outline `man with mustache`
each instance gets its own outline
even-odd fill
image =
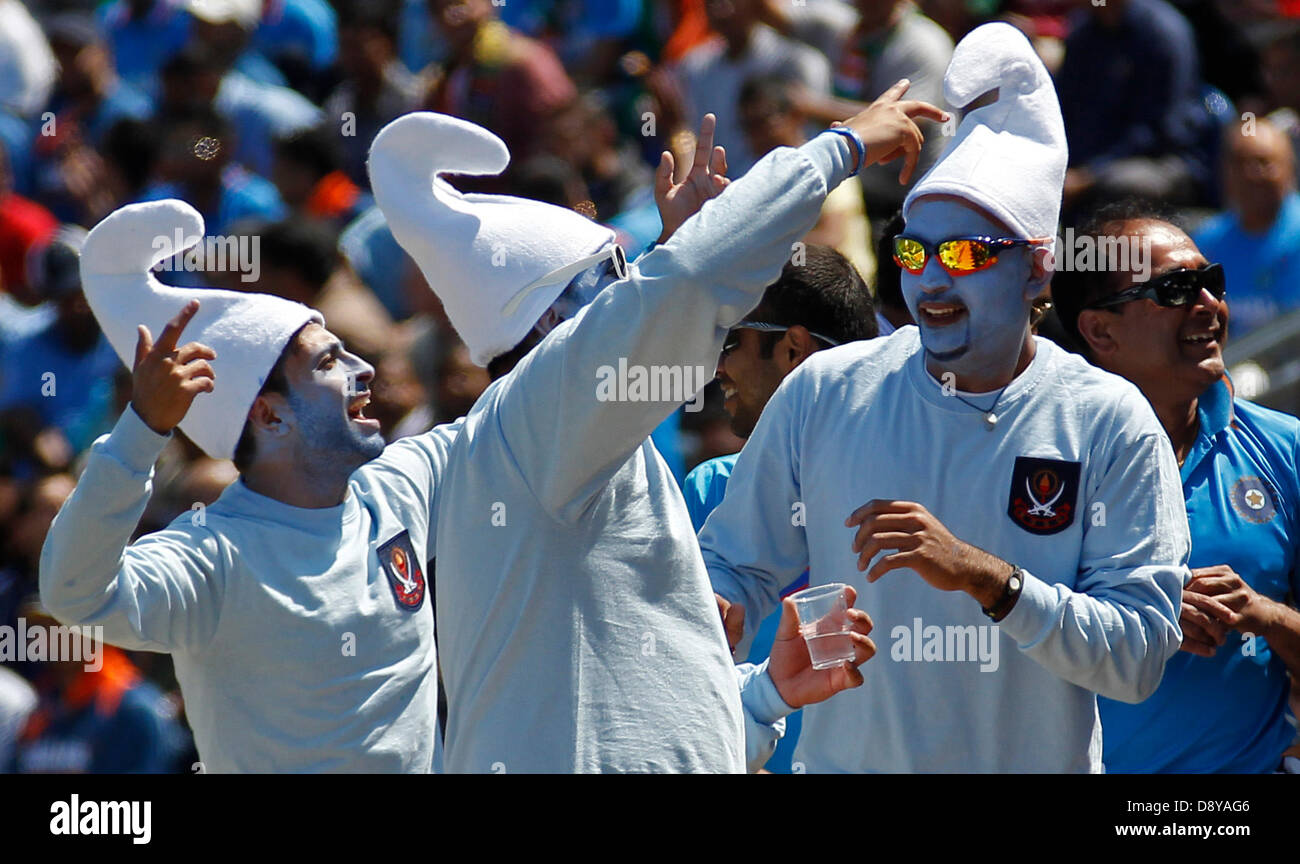
[[[1100,699],[1106,770],[1113,773],[1271,773],[1287,762],[1288,771],[1300,772],[1295,730],[1287,715],[1292,680],[1300,673],[1300,614],[1286,599],[1300,594],[1296,538],[1300,528],[1300,420],[1234,396],[1221,353],[1230,321],[1225,270],[1205,257],[1186,232],[1149,212],[1123,206],[1099,213],[1077,236],[1125,239],[1150,245],[1150,279],[1128,272],[1078,272],[1052,286],[1066,331],[1080,340],[1092,362],[1135,383],[1151,403],[1178,460],[1192,542],[1191,579],[1182,589],[1182,650],[1169,660],[1159,689],[1139,705]]]
[[[1031,335],[1031,304],[1048,280],[1066,162],[1061,114],[1050,79],[1026,38],[1007,24],[988,24],[973,31],[958,45],[944,83],[948,102],[961,106],[997,87],[998,101],[967,113],[946,156],[911,190],[903,208],[907,226],[894,242],[904,297],[916,323],[881,339],[819,351],[790,374],[768,403],[735,467],[724,499],[699,534],[714,590],[756,622],[769,612],[777,592],[807,566],[814,585],[841,581],[858,587],[862,606],[889,640],[864,687],[806,709],[794,758],[809,772],[1098,772],[1102,767],[1096,693],[1136,702],[1155,690],[1165,661],[1179,644],[1178,603],[1188,549],[1187,522],[1179,506],[1176,462],[1158,422],[1136,388]]]

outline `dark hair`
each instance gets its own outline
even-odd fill
[[[277,157],[307,167],[318,180],[342,168],[342,162],[339,146],[334,134],[329,127],[323,125],[298,131],[275,140],[274,148]]]
[[[1078,317],[1085,307],[1117,291],[1120,287],[1120,275],[1111,268],[1099,267],[1088,270],[1059,270],[1052,276],[1051,293],[1055,314],[1067,338],[1075,342],[1074,346],[1067,346],[1088,354],[1088,346],[1078,330]],[[1074,239],[1089,237],[1095,242],[1112,235],[1126,223],[1138,221],[1156,221],[1178,226],[1171,218],[1169,211],[1149,201],[1138,198],[1126,198],[1099,206],[1084,216],[1074,234]],[[1062,255],[1070,254],[1071,250],[1057,248],[1058,261]]]
[[[486,368],[491,380],[495,381],[509,373],[543,338],[534,328],[518,343],[511,349],[491,359]]]
[[[260,396],[272,393],[287,395],[289,391],[289,382],[286,368],[287,360],[295,348],[301,328],[298,329],[288,341],[268,375],[258,394]],[[241,474],[246,472],[251,466],[256,456],[256,444],[251,422],[246,420],[233,456],[234,465]]]
[[[847,258],[831,247],[817,244],[804,244],[785,265],[778,280],[767,287],[758,306],[749,316],[751,320],[791,326],[798,325],[842,343],[873,338],[879,333],[869,289],[857,270]],[[770,358],[781,333],[763,333],[760,342],[760,356]]]
[[[316,289],[321,289],[339,264],[337,233],[327,225],[309,219],[292,219],[268,225],[260,231],[259,251],[263,268],[287,269],[297,274]]]
[[[894,261],[894,237],[905,230],[905,221],[900,208],[882,227],[880,237],[876,245],[876,297],[881,305],[898,309],[907,308],[901,289],[901,269]]]

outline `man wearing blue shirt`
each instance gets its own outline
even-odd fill
[[[1300,287],[1293,275],[1300,262],[1300,195],[1296,191],[1295,156],[1287,135],[1267,120],[1259,120],[1252,135],[1245,135],[1237,124],[1231,124],[1225,133],[1223,167],[1228,210],[1211,218],[1194,233],[1195,243],[1208,259],[1222,264],[1227,282],[1232,286],[1234,332],[1239,335],[1264,325],[1287,312],[1300,308]]]
[[[717,371],[734,435],[748,439],[765,405],[785,377],[817,350],[878,335],[869,289],[851,263],[831,246],[809,245],[797,249],[777,280],[767,288],[758,307],[730,330],[717,363]],[[682,490],[693,526],[698,533],[710,513],[721,501],[738,454],[727,454],[701,463],[688,474]],[[728,639],[736,659],[758,664],[768,657],[779,625],[780,612],[768,615],[750,641],[742,638],[744,606],[731,606],[719,597],[720,602],[736,612],[725,617]],[[800,711],[788,716],[786,731],[765,768],[778,773],[790,773],[801,719]],[[807,570],[781,591],[782,598],[809,585]]]
[[[1167,662],[1163,683],[1147,701],[1131,705],[1100,699],[1105,765],[1109,772],[1272,772],[1297,734],[1286,710],[1291,678],[1300,671],[1300,615],[1285,599],[1300,592],[1296,568],[1300,521],[1300,420],[1234,397],[1221,352],[1229,320],[1221,267],[1210,263],[1187,235],[1171,224],[1133,212],[1097,216],[1087,234],[1150,241],[1151,278],[1143,283],[1105,272],[1087,273],[1052,287],[1066,329],[1079,335],[1094,363],[1135,383],[1153,405],[1178,458],[1192,540],[1191,579],[1182,592],[1182,650]]]
[[[945,99],[961,106],[996,87],[999,99],[966,114],[946,155],[913,187],[904,206],[905,232],[894,240],[904,296],[918,327],[904,326],[889,337],[820,351],[788,376],[767,404],[737,464],[726,495],[698,536],[713,589],[756,619],[772,609],[779,589],[809,566],[811,583],[849,582],[887,640],[861,687],[807,708],[795,756],[808,772],[1101,772],[1102,740],[1096,693],[1136,702],[1151,695],[1180,639],[1177,621],[1188,543],[1173,453],[1149,404],[1131,383],[1092,367],[1031,333],[1032,302],[1047,282],[1066,164],[1063,123],[1047,74],[1023,33],[998,22],[975,29],[958,44],[945,79]]]

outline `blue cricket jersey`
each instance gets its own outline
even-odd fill
[[[708,516],[724,497],[727,484],[739,453],[712,458],[698,465],[687,474],[683,489],[687,509],[696,532],[701,529]],[[766,770],[776,773],[791,773],[793,752],[801,727],[802,711],[796,711],[786,717],[786,734],[779,740],[775,751],[764,766]],[[737,648],[748,663],[761,663],[769,656],[781,616],[779,607],[762,622],[746,653],[744,639]],[[809,586],[807,569],[798,579],[781,591],[781,598]]]
[[[1252,639],[1234,631],[1211,659],[1180,651],[1167,662],[1160,688],[1145,702],[1130,705],[1100,698],[1105,770],[1114,773],[1273,772],[1296,733],[1286,707],[1290,684],[1285,666],[1262,637]],[[1192,541],[1189,568],[1227,564],[1258,593],[1283,603],[1288,592],[1300,594],[1297,572],[1297,540],[1300,536],[1300,486],[1297,469],[1300,446],[1300,419],[1239,399],[1232,399],[1225,380],[1218,381],[1199,399],[1200,432],[1182,467],[1181,474]]]

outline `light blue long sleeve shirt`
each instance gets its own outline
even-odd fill
[[[102,625],[106,641],[124,648],[171,653],[200,758],[207,772],[430,772],[438,726],[433,624],[423,572],[434,552],[430,539],[436,481],[460,421],[396,442],[352,475],[344,502],[333,508],[300,509],[257,494],[237,480],[208,508],[182,515],[165,528],[127,545],[149,498],[153,464],[168,439],[151,431],[129,407],[111,432],[94,443],[84,474],[52,525],[41,556],[40,587],[43,604],[65,624]],[[392,570],[392,549],[404,548],[405,581],[422,585],[419,604],[403,605]]]
[[[750,310],[790,256],[791,246],[814,225],[827,192],[848,175],[849,146],[840,135],[822,135],[799,149],[777,149],[679,228],[670,240],[630,265],[630,276],[608,286],[571,320],[564,322],[478,400],[452,448],[442,483],[437,531],[439,646],[448,703],[445,767],[451,772],[738,772],[765,762],[776,743],[771,723],[788,710],[762,666],[742,671],[742,694],[681,492],[647,435],[683,401],[600,401],[597,388],[603,366],[701,366],[712,372],[727,328]]]
[[[889,337],[820,351],[786,377],[766,407],[732,474],[726,495],[699,535],[714,590],[747,608],[746,622],[759,622],[775,605],[777,592],[809,565],[813,585],[844,582],[858,589],[858,605],[873,618],[877,655],[862,667],[865,684],[806,708],[794,761],[808,772],[1099,772],[1103,766],[1096,694],[1137,702],[1156,690],[1166,660],[1181,644],[1178,616],[1190,541],[1177,468],[1166,434],[1137,388],[1038,338],[1035,358],[997,399],[998,424],[988,429],[983,412],[951,396],[926,370],[916,327],[908,326]],[[919,502],[955,536],[1028,571],[1018,603],[998,625],[992,625],[969,595],[935,589],[910,569],[896,569],[870,585],[856,567],[849,513],[874,498]],[[1055,514],[1051,533],[1034,533],[1013,516],[1017,500],[1029,501],[1017,459],[1045,460],[1062,484],[1053,488],[1047,475],[1031,474],[1035,487],[1064,490],[1061,498],[1038,500]]]

